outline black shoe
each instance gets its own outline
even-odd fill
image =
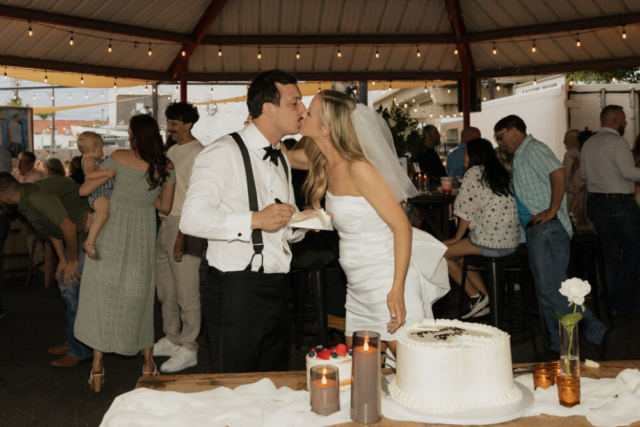
[[[461,319],[467,319],[473,317],[479,317],[485,315],[489,313],[489,306],[488,308],[489,299],[487,295],[481,294],[476,298],[471,297],[465,313],[461,317]]]

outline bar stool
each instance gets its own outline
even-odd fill
[[[572,238],[570,247],[571,253],[571,257],[569,270],[572,276],[583,278],[591,284],[594,290],[591,294],[594,307],[594,314],[601,319],[600,302],[600,295],[602,295],[605,313],[612,328],[614,320],[611,306],[609,298],[609,292],[600,239],[598,235],[594,233],[575,233]]]
[[[503,330],[503,314],[506,273],[518,272],[520,277],[520,283],[525,312],[525,321],[529,326],[535,358],[539,359],[539,354],[536,343],[533,316],[533,310],[531,302],[531,281],[527,279],[528,265],[528,260],[517,252],[509,256],[495,258],[476,255],[464,256],[462,276],[462,284],[466,283],[467,271],[485,271],[487,275],[486,286],[489,294],[490,324],[499,329]],[[462,286],[459,307],[459,318],[461,318],[467,300],[466,295]],[[515,282],[507,283],[506,289],[510,301],[513,301]],[[543,338],[546,348],[545,331],[542,329]],[[540,323],[541,329],[545,323]]]

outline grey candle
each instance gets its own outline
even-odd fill
[[[329,365],[312,366],[310,373],[311,382],[310,391],[310,402],[312,411],[320,415],[330,415],[340,410],[339,393],[339,372],[337,367]]]
[[[381,382],[380,337],[379,333],[368,331],[356,331],[353,336],[353,355],[351,397],[351,419],[357,422],[366,424],[379,422],[381,419]]]

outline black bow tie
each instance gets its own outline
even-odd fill
[[[266,152],[265,156],[264,154],[263,160],[265,160],[269,157],[271,162],[278,166],[278,158],[282,150],[274,148],[273,146],[269,145],[270,146],[263,148]]]

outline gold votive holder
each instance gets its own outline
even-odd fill
[[[554,371],[554,383],[556,382],[557,378],[558,377],[562,375],[561,366],[561,361],[557,360],[555,361],[548,362],[549,367]]]
[[[340,410],[339,387],[340,387],[339,372],[337,367],[330,365],[319,365],[311,368],[310,373],[310,398],[311,410],[317,414],[325,416],[330,415]]]
[[[539,387],[545,389],[553,385],[555,381],[555,371],[547,364],[533,364],[533,374],[534,390]]]
[[[372,331],[358,331],[353,334],[352,375],[350,416],[352,420],[363,424],[378,423],[381,419],[381,369],[380,346],[380,334]]]
[[[571,376],[561,376],[557,378],[557,382],[559,401],[560,405],[570,408],[579,404],[580,404],[580,378]]]

